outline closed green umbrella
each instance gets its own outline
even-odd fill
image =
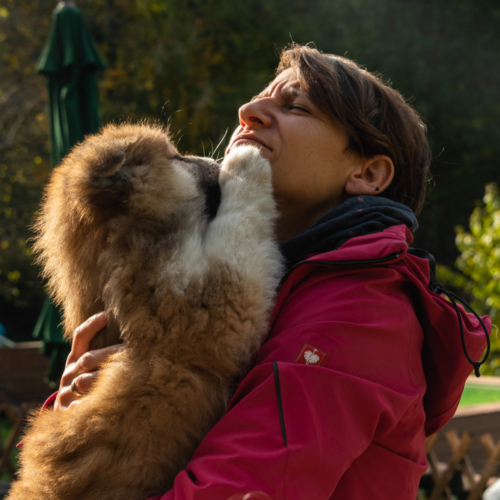
[[[82,14],[73,2],[59,2],[53,13],[50,35],[37,64],[36,71],[43,74],[47,77],[51,131],[51,151],[52,165],[57,166],[73,145],[82,140],[86,134],[97,132],[100,127],[98,89],[96,74],[104,69],[105,65],[96,48],[85,25]],[[52,358],[50,370],[47,376],[50,381],[57,383],[64,369],[64,364],[70,348],[63,338],[60,313],[47,297],[33,333],[34,337],[44,341],[43,352]]]

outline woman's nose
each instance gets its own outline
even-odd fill
[[[271,125],[271,117],[263,100],[256,100],[245,104],[239,108],[239,119],[241,127],[247,127],[249,128],[263,126],[265,127]]]

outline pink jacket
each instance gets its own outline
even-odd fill
[[[429,261],[406,253],[413,236],[402,224],[374,234],[352,238],[337,250],[312,257],[294,269],[280,290],[273,315],[271,332],[260,352],[253,368],[243,380],[233,398],[227,413],[205,438],[184,471],[179,474],[171,491],[149,500],[240,500],[250,491],[262,492],[246,498],[267,498],[266,493],[274,500],[363,500],[370,499],[415,500],[420,476],[426,470],[425,437],[441,428],[454,414],[471,367],[462,350],[457,315],[450,303],[429,289]],[[481,356],[486,344],[484,333],[476,319],[461,309],[469,355],[475,360]],[[484,318],[487,328],[491,329],[490,319]]]
[[[205,438],[187,466],[177,477],[172,490],[148,500],[415,500],[420,476],[426,469],[424,438],[440,429],[455,413],[466,379],[472,369],[463,352],[457,315],[450,302],[430,290],[429,261],[406,253],[413,236],[403,224],[378,233],[351,238],[337,250],[311,257],[297,266],[286,279],[278,295],[268,338],[263,345],[253,368],[243,380],[231,401],[227,413]],[[473,361],[479,359],[487,342],[478,321],[459,306],[464,326],[466,347]],[[483,318],[489,332],[492,326],[488,318]],[[54,394],[43,407],[53,404]]]

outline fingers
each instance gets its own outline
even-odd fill
[[[61,399],[61,404],[65,403],[65,407],[67,407],[74,402],[80,398],[81,396],[90,391],[90,390],[95,383],[99,374],[99,371],[93,371],[95,372],[87,373],[83,374],[75,378],[69,386],[65,386],[62,390],[66,392]]]
[[[96,380],[99,372],[94,372],[82,375],[76,378],[68,385],[61,384],[54,406],[55,410],[66,409],[73,404],[74,404],[80,401],[79,397],[89,391]],[[71,383],[76,391],[74,393]]]
[[[93,371],[95,372],[86,373],[79,376],[73,380],[73,385],[76,392],[82,395],[90,391],[90,390],[96,381],[99,373],[99,371]]]
[[[110,355],[127,347],[123,344],[118,344],[101,349],[85,352],[72,366],[68,366],[68,376],[72,380],[84,374],[98,370]]]
[[[55,409],[66,409],[72,404],[77,403],[80,396],[87,393],[96,382],[98,375],[98,371],[106,359],[112,354],[126,347],[121,344],[112,346],[102,349],[90,351],[90,343],[97,333],[105,327],[107,323],[107,315],[103,312],[93,316],[75,330],[73,338],[72,349],[66,363],[66,367],[62,377],[59,391],[54,406]]]
[[[109,356],[126,348],[122,343],[105,348],[84,353],[76,362],[67,364],[65,371],[62,377],[59,392],[54,407],[56,409],[65,409],[76,402],[83,395],[90,391],[97,379],[101,366],[109,357]]]
[[[107,322],[106,312],[102,312],[93,316],[75,330],[73,338],[72,349],[67,361],[67,365],[75,362],[82,356],[89,351],[90,343],[96,334],[106,326]]]

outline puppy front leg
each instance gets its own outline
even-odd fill
[[[262,278],[268,288],[272,288],[272,294],[278,284],[282,271],[282,259],[276,244],[274,234],[274,223],[278,214],[272,191],[272,178],[270,163],[263,158],[257,148],[250,146],[242,146],[234,149],[224,160],[219,177],[222,195],[221,203],[216,217],[212,222],[207,233],[205,243],[205,254],[209,260],[221,261],[235,269],[243,278],[250,277],[257,279]]]

